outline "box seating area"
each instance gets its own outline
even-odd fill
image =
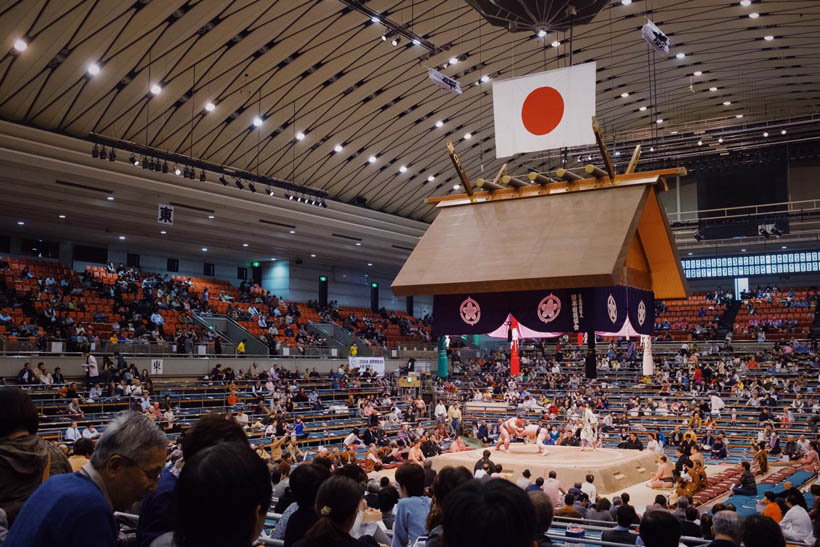
[[[813,298],[815,292],[805,289],[796,289],[792,297],[787,291],[778,291],[771,294],[771,298],[750,298],[744,299],[734,322],[734,340],[746,340],[757,339],[757,329],[764,329],[767,340],[789,340],[795,336],[806,337],[810,331],[815,318],[816,304]],[[796,302],[809,304],[801,306],[794,306]]]
[[[693,339],[692,332],[699,324],[704,330],[708,327],[717,328],[719,322],[714,319],[722,317],[726,310],[726,305],[713,300],[707,299],[707,293],[696,293],[683,300],[677,300],[663,301],[666,310],[656,314],[655,321],[656,333],[669,334],[673,340],[685,341]],[[669,322],[669,329],[663,328],[665,322]],[[700,315],[703,310],[704,316]]]
[[[383,318],[380,314],[372,312],[370,308],[344,306],[338,309],[339,313],[343,320],[354,313],[357,319],[355,336],[359,334],[359,330],[367,330],[366,320],[370,321],[374,329],[381,332],[386,338],[385,345],[389,348],[394,348],[401,345],[428,341],[432,329],[424,324],[421,320],[402,311],[388,310],[388,314],[394,314],[398,320],[406,320],[414,327],[418,329],[418,335],[402,335],[400,327],[388,318]]]

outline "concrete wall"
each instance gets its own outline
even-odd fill
[[[222,364],[223,368],[230,367],[236,370],[247,370],[254,361],[262,368],[270,368],[274,363],[289,370],[296,370],[302,372],[315,368],[322,374],[338,369],[341,364],[347,363],[347,359],[291,359],[285,358],[271,359],[209,358],[172,358],[163,358],[163,376],[205,376],[217,363]],[[33,368],[42,361],[52,373],[57,366],[61,368],[64,375],[68,377],[80,377],[84,375],[81,365],[83,361],[81,356],[28,356],[24,357],[0,357],[0,377],[15,377],[26,362],[30,362]],[[134,363],[139,370],[146,369],[151,370],[151,357],[135,357],[127,359],[128,363]],[[386,372],[396,371],[402,366],[406,364],[406,360],[394,359],[386,359],[385,364]],[[98,362],[102,364],[102,359],[98,356]]]

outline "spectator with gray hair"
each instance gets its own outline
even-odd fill
[[[728,510],[718,511],[713,517],[712,530],[715,539],[709,545],[709,547],[735,547],[741,544],[743,533],[742,518],[737,512]]]
[[[54,476],[40,486],[24,505],[9,533],[5,547],[49,547],[55,545],[70,547],[78,546],[117,547],[118,529],[114,519],[113,511],[126,511],[136,502],[155,488],[166,459],[167,438],[152,420],[140,413],[125,412],[118,415],[105,429],[90,460],[79,472]]]

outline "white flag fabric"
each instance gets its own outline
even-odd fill
[[[596,62],[592,62],[526,76],[493,82],[493,102],[496,152],[497,158],[507,157],[513,154],[592,144],[596,142],[592,127],[592,118],[595,114]]]

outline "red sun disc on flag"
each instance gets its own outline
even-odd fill
[[[564,102],[560,93],[552,87],[545,86],[537,88],[528,94],[523,104],[521,114],[523,124],[527,131],[535,135],[544,135],[555,129],[561,121],[564,113]]]

